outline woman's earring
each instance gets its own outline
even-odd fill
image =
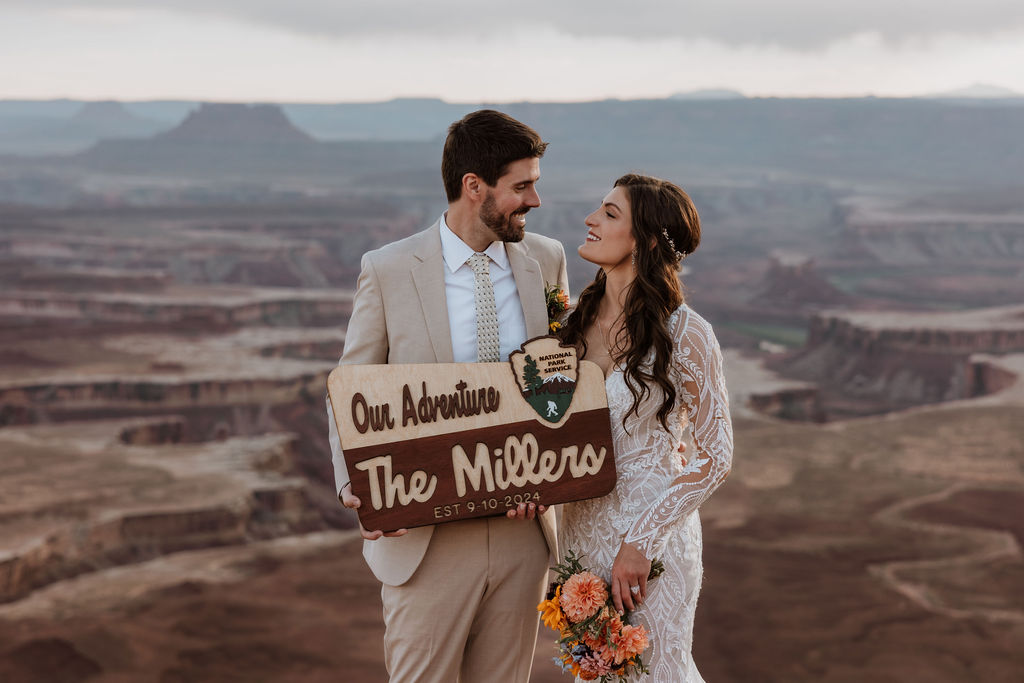
[[[636,266],[637,251],[636,247],[634,247],[631,253],[631,262],[634,267]]]

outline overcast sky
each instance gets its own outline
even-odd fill
[[[935,93],[983,82],[1024,93],[1024,0],[688,0],[522,0],[501,3],[458,0],[162,0],[159,4],[116,0],[0,0],[0,98],[154,99],[163,98],[250,101],[370,101],[402,96],[432,96],[460,102],[658,97],[703,88],[731,88],[749,95],[810,96],[907,96]]]

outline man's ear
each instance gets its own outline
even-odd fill
[[[462,183],[463,195],[473,200],[480,199],[483,195],[483,191],[484,183],[480,177],[473,173],[466,173],[462,178]]]

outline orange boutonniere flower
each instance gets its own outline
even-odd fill
[[[569,295],[557,285],[547,285],[545,288],[545,295],[548,317],[549,333],[554,334],[561,327],[560,316],[569,308]]]

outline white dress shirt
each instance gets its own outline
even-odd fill
[[[440,232],[445,268],[444,272],[447,307],[454,362],[477,362],[476,310],[474,295],[475,276],[467,261],[474,251],[446,225],[445,215],[441,215]],[[506,361],[512,351],[517,350],[526,339],[526,321],[504,242],[496,241],[491,243],[483,253],[489,257],[490,273],[493,286],[499,326],[500,359]]]

